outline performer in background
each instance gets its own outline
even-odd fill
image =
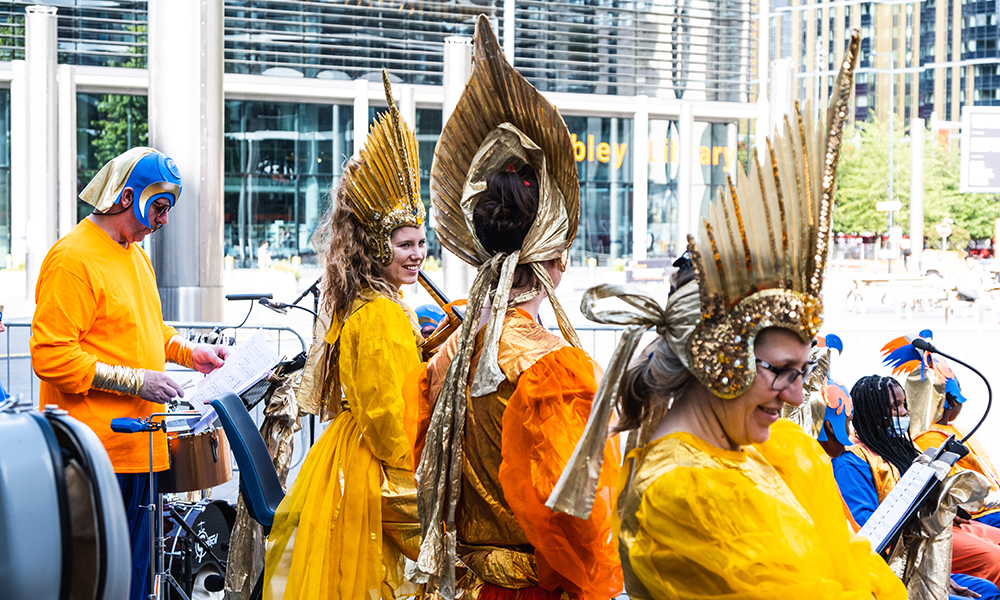
[[[410,446],[403,429],[401,390],[405,374],[419,365],[422,339],[416,318],[399,294],[401,286],[415,283],[426,254],[423,204],[420,198],[417,144],[413,133],[402,120],[393,100],[386,72],[382,72],[389,112],[373,126],[359,158],[349,160],[334,194],[332,209],[319,228],[315,245],[325,250],[326,273],[322,285],[324,311],[332,317],[321,359],[306,366],[312,382],[303,399],[314,413],[336,417],[308,454],[298,475],[276,513],[265,561],[264,598],[356,600],[415,596],[420,589],[404,579],[404,557],[416,559],[420,538]]]
[[[439,237],[446,248],[478,269],[461,331],[451,336],[427,365],[411,374],[404,392],[407,399],[407,426],[417,459],[423,545],[420,552],[418,580],[428,582],[428,593],[484,600],[527,598],[608,599],[621,592],[621,574],[612,540],[611,519],[618,454],[615,442],[603,444],[601,455],[605,468],[601,498],[583,520],[551,511],[544,504],[585,425],[600,371],[580,345],[554,294],[565,267],[565,255],[575,236],[579,214],[579,186],[570,135],[557,110],[505,61],[486,17],[480,17],[475,32],[473,74],[437,145],[431,176],[431,193]],[[552,335],[540,324],[539,307],[548,297],[566,339]],[[464,567],[456,583],[456,557]]]
[[[931,447],[939,447],[950,434],[960,440],[966,435],[954,422],[959,416],[966,401],[958,379],[947,360],[937,355],[920,351],[911,345],[909,336],[893,339],[882,348],[883,362],[892,367],[894,375],[906,375],[904,386],[908,410],[908,431],[921,451]],[[973,437],[966,444],[970,452],[955,465],[953,473],[965,469],[972,470],[986,477],[990,484],[990,493],[984,503],[983,508],[972,515],[977,522],[996,527],[1000,524],[1000,478],[993,466],[988,454],[978,441],[978,437]],[[933,341],[933,332],[927,328],[918,335],[929,341]]]
[[[702,215],[700,241],[688,240],[696,278],[671,294],[662,308],[649,297],[614,286],[598,286],[585,293],[583,309],[595,321],[631,324],[611,361],[593,407],[605,411],[617,398],[620,431],[633,431],[620,481],[618,541],[627,592],[631,598],[906,598],[904,587],[863,537],[856,536],[847,523],[827,457],[811,436],[791,421],[779,419],[783,406],[803,403],[803,380],[814,369],[809,349],[823,321],[821,293],[830,230],[838,152],[861,39],[856,31],[848,45],[826,119],[815,132],[809,118],[796,110],[784,135],[769,143],[763,166],[751,156],[749,175],[741,173]],[[595,427],[582,439],[561,491],[550,502],[572,508],[579,480],[587,481],[598,465],[588,462],[588,443],[605,432]],[[619,297],[638,311],[594,311],[594,303],[605,297]],[[626,367],[645,329],[655,325],[659,336]]]
[[[160,405],[183,393],[180,386],[164,373],[165,360],[207,373],[222,365],[228,352],[223,346],[195,345],[181,339],[176,330],[164,324],[153,268],[138,242],[168,223],[168,214],[181,194],[181,181],[174,160],[151,148],[136,147],[109,161],[79,196],[95,210],[51,248],[41,267],[35,291],[36,306],[30,343],[33,367],[40,380],[40,406],[57,405],[94,430],[107,450],[121,487],[130,526],[133,565],[131,599],[145,598],[150,590],[148,513],[150,456],[147,436],[113,433],[110,428],[111,419],[121,417],[142,418],[164,410]],[[153,467],[156,472],[169,468],[166,435],[162,431],[154,433]]]

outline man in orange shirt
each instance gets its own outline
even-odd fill
[[[183,393],[180,386],[164,373],[166,360],[207,373],[222,365],[228,353],[222,346],[196,345],[184,340],[163,321],[155,277],[149,259],[138,243],[168,222],[168,214],[181,192],[181,181],[174,160],[151,148],[133,148],[106,164],[79,197],[95,207],[93,212],[51,248],[41,267],[35,291],[36,307],[30,344],[34,370],[40,379],[40,406],[57,405],[93,429],[103,443],[117,473],[130,526],[133,564],[131,598],[137,600],[149,593],[149,520],[144,505],[148,502],[150,454],[147,436],[112,433],[109,422],[116,417],[142,418],[163,410],[160,405]],[[154,471],[166,470],[169,465],[165,433],[155,433],[152,461]]]

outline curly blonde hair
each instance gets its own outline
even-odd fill
[[[312,238],[313,244],[325,263],[325,276],[320,286],[324,311],[340,321],[344,321],[349,315],[352,304],[365,287],[393,298],[398,294],[384,277],[382,265],[375,257],[371,249],[373,245],[364,229],[347,204],[345,186],[339,184],[332,194],[333,200],[330,207],[321,220]],[[345,172],[357,167],[359,159],[351,158],[345,166]]]

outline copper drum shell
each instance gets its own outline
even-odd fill
[[[211,488],[222,484],[230,480],[233,475],[229,443],[222,428],[195,434],[179,434],[169,431],[168,438],[170,470],[158,473],[158,485],[160,493],[190,492]]]

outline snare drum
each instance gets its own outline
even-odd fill
[[[165,493],[186,492],[207,489],[223,484],[233,478],[230,448],[223,429],[214,429],[196,434],[168,432],[168,439],[170,462],[170,470],[158,473],[158,483],[160,492]]]
[[[164,508],[165,554],[165,568],[181,585],[192,600],[222,598],[223,592],[209,592],[204,587],[204,579],[210,574],[225,574],[208,556],[204,547],[188,538],[190,534],[176,522],[169,509],[174,508],[182,519],[211,550],[216,557],[224,563],[227,559],[231,531],[235,524],[236,510],[232,505],[224,501],[207,499],[194,504],[186,503],[170,503]],[[168,586],[170,598],[178,598]]]

